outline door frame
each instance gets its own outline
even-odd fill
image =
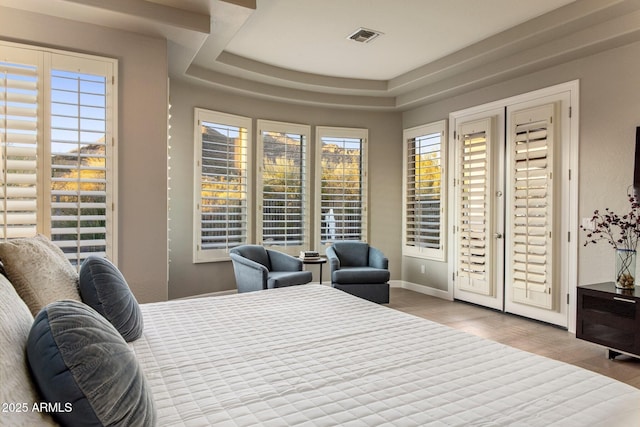
[[[526,103],[551,97],[568,96],[569,102],[566,111],[570,118],[567,133],[568,140],[563,140],[560,148],[563,161],[560,167],[562,183],[561,204],[560,210],[561,234],[567,237],[561,239],[559,255],[557,259],[560,264],[561,273],[557,276],[562,282],[562,288],[566,290],[566,302],[560,294],[561,305],[566,303],[567,329],[571,332],[575,332],[576,325],[577,289],[578,241],[579,149],[579,80],[574,80],[538,90],[453,112],[449,114],[449,140],[455,142],[449,144],[448,169],[455,172],[455,153],[456,147],[454,135],[458,122],[470,116],[480,117],[483,113],[488,116],[494,111],[502,109],[506,117],[507,106]],[[448,273],[452,281],[448,289],[449,296],[453,299],[456,262],[455,253],[455,235],[452,228],[448,231]],[[448,223],[452,226],[456,224],[455,211],[455,196],[448,199]],[[454,181],[456,174],[451,172],[448,177],[448,190],[455,195]],[[563,116],[563,121],[568,118]]]

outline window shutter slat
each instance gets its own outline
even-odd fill
[[[198,186],[196,198],[199,202],[199,215],[195,225],[197,232],[196,258],[201,261],[225,257],[229,249],[248,242],[247,233],[248,228],[247,195],[247,142],[248,128],[225,123],[224,117],[217,117],[214,112],[196,111],[203,120],[199,120],[199,135],[198,146],[201,169],[197,178]]]
[[[491,121],[487,119],[463,124],[458,127],[457,131],[460,136],[457,142],[457,197],[456,201],[457,205],[457,274],[456,285],[459,289],[481,295],[492,295],[490,260],[491,230],[489,226],[491,196],[489,179],[492,161],[490,156],[489,137]]]
[[[404,147],[404,160],[403,171],[404,179],[403,192],[403,254],[409,256],[444,261],[445,255],[445,223],[443,218],[445,205],[444,198],[445,194],[443,185],[445,166],[445,145],[446,121],[441,121],[409,129],[403,131]]]
[[[0,62],[0,146],[1,151],[0,188],[2,223],[0,230],[0,239],[16,238],[33,236],[38,230],[37,204],[37,152],[36,148],[38,111],[38,69],[35,65],[4,62]]]
[[[405,221],[413,226],[405,228],[405,245],[420,250],[425,248],[430,249],[441,249],[441,226],[440,222],[441,200],[441,178],[442,174],[441,155],[442,145],[441,132],[433,132],[412,138],[407,141],[407,168],[406,175],[409,177],[406,188],[407,193],[405,199]]]
[[[51,179],[51,239],[60,246],[67,257],[74,264],[79,266],[88,255],[106,253],[107,192],[107,171],[109,159],[105,142],[105,134],[107,115],[107,80],[106,76],[60,70],[52,70],[51,119],[50,173]],[[90,116],[83,108],[88,105],[92,107]],[[90,120],[92,130],[87,128],[87,120]]]
[[[549,309],[553,307],[552,286],[552,247],[551,238],[553,229],[552,198],[553,133],[552,128],[553,105],[548,105],[514,113],[513,140],[511,147],[511,188],[512,194],[510,210],[512,222],[510,243],[511,263],[508,278],[513,290],[512,294],[514,302]]]
[[[340,240],[366,240],[363,227],[366,222],[364,212],[365,200],[363,179],[365,179],[364,148],[365,139],[355,137],[323,136],[319,139],[321,143],[321,192],[320,196],[321,204],[321,244],[328,244]]]

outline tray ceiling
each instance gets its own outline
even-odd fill
[[[383,0],[0,0],[0,8],[9,7],[165,38],[168,42],[169,76],[244,94],[289,102],[359,109],[402,110],[604,50],[640,40],[640,0],[405,0],[401,2]],[[357,43],[347,38],[361,27],[383,33],[370,43]]]

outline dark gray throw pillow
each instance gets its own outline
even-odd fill
[[[62,426],[109,426],[113,425],[132,426],[153,426],[156,420],[155,405],[144,375],[133,352],[121,336],[109,322],[86,304],[70,300],[63,300],[49,304],[38,313],[29,334],[27,344],[27,357],[31,371],[43,399],[61,409],[51,414]]]
[[[79,289],[82,300],[106,318],[120,333],[127,342],[135,341],[143,334],[143,318],[140,308],[125,279],[116,266],[106,259],[95,256],[89,256],[81,266],[79,274]]]

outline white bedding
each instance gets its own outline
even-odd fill
[[[145,328],[144,336],[132,344],[152,389],[158,410],[159,425],[196,426],[224,425],[235,426],[376,426],[469,425],[570,426],[640,426],[640,390],[586,370],[512,348],[351,296],[335,289],[319,285],[306,285],[243,294],[142,305]]]

